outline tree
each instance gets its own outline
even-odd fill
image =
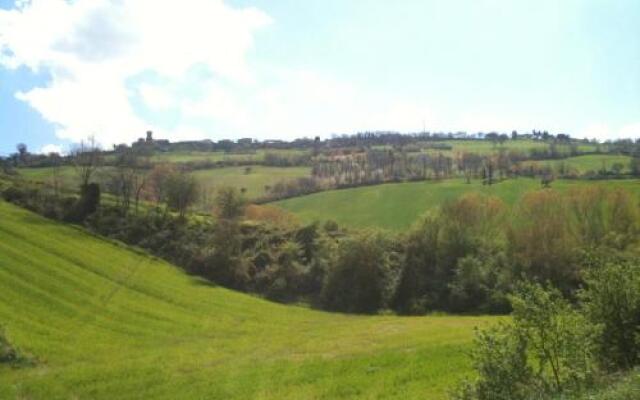
[[[632,175],[636,176],[640,175],[640,157],[635,156],[630,159],[629,164],[629,168]]]
[[[599,358],[603,366],[609,370],[628,369],[640,363],[640,266],[633,264],[609,264],[599,268],[594,268],[588,271],[585,278],[586,286],[579,294],[582,307],[590,321],[603,327],[602,334],[598,337]]]
[[[235,187],[223,187],[219,189],[215,202],[216,204],[216,211],[218,216],[223,219],[236,219],[243,215],[246,204],[244,197]]]
[[[301,248],[297,243],[290,241],[286,241],[278,247],[274,262],[269,265],[259,274],[258,278],[259,284],[267,297],[274,300],[287,302],[295,300],[303,288],[304,280],[304,268],[301,262]]]
[[[75,170],[79,177],[80,181],[80,186],[83,187],[89,184],[95,172],[97,171],[101,164],[102,158],[100,149],[95,140],[95,136],[89,136],[87,142],[81,141],[80,145],[71,151],[71,157]]]
[[[591,323],[577,310],[568,303],[556,289],[546,289],[538,284],[524,283],[518,287],[511,299],[513,310],[513,322],[498,325],[477,333],[471,358],[478,377],[473,381],[464,383],[453,397],[457,400],[523,400],[553,398],[564,398],[568,395],[582,393],[593,384],[597,369],[595,358],[595,344],[601,328]]]
[[[167,177],[165,182],[166,188],[166,196],[167,206],[171,209],[178,212],[181,218],[183,218],[191,205],[196,201],[198,192],[198,186],[197,182],[193,176],[184,171],[175,171]]]
[[[147,180],[146,173],[142,168],[141,154],[135,149],[125,149],[116,156],[115,168],[111,175],[111,190],[118,198],[123,212],[127,213],[130,207],[131,199],[134,198],[135,211],[138,212],[139,201]]]
[[[23,164],[26,164],[28,160],[28,154],[29,156],[27,145],[23,143],[16,144],[16,148],[18,152],[18,157],[19,161]]]
[[[52,170],[52,184],[54,192],[54,196],[58,197],[60,193],[60,174],[61,158],[59,154],[53,152],[48,155],[51,160]]]
[[[166,203],[168,190],[167,189],[167,184],[169,177],[178,172],[177,171],[174,165],[166,163],[162,164],[156,164],[152,170],[148,175],[147,180],[147,186],[152,198],[155,200],[157,206],[162,203]]]
[[[504,273],[504,234],[501,221],[504,214],[504,206],[499,199],[469,193],[457,200],[446,203],[438,210],[428,214],[412,229],[404,240],[405,248],[401,275],[394,301],[394,306],[399,312],[407,314],[419,314],[431,310],[456,310],[469,304],[480,309],[486,307],[490,309],[501,307],[491,299],[500,282],[498,275]],[[481,265],[481,270],[474,269]]]
[[[535,374],[539,387],[546,392],[557,393],[583,388],[591,383],[596,371],[595,355],[596,351],[595,343],[601,328],[592,324],[567,301],[557,289],[553,288],[546,289],[539,284],[524,283],[516,289],[516,293],[511,297],[514,325],[517,332],[525,337],[534,362],[537,366]]]
[[[570,211],[564,198],[557,192],[553,190],[541,190],[525,194],[517,207],[517,218],[514,218],[508,230],[508,235],[511,259],[515,269],[516,275],[523,274],[530,279],[543,282],[550,281],[567,293],[577,287],[579,280],[579,269],[577,265],[576,252],[578,248],[575,237],[572,233],[570,223]]]
[[[373,313],[387,306],[393,290],[392,284],[395,271],[392,262],[389,241],[382,233],[368,231],[343,240],[339,245],[337,259],[335,263],[328,272],[326,283],[322,291],[322,302],[325,308],[331,310],[358,313]]]

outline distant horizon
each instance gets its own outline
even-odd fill
[[[619,140],[630,140],[635,141],[640,140],[640,137],[634,138],[632,137],[600,140],[596,138],[576,137],[564,132],[554,132],[543,130],[533,129],[528,131],[520,131],[514,130],[507,132],[501,132],[495,131],[487,132],[441,131],[427,131],[404,132],[389,130],[379,130],[363,131],[352,133],[334,133],[324,136],[320,135],[312,136],[302,136],[290,139],[269,138],[263,139],[258,139],[250,136],[234,138],[222,137],[218,139],[203,138],[197,139],[184,138],[177,140],[172,140],[168,138],[156,136],[155,132],[151,131],[153,135],[153,140],[167,140],[171,143],[195,142],[210,141],[215,143],[229,140],[235,143],[243,139],[251,139],[256,143],[265,143],[271,141],[275,141],[287,143],[291,143],[298,140],[312,140],[318,137],[323,141],[329,140],[345,136],[351,136],[368,133],[382,133],[397,134],[405,136],[414,136],[426,134],[432,139],[439,141],[458,140],[492,140],[485,136],[491,134],[508,135],[508,140],[512,140],[511,133],[517,131],[518,137],[516,140],[544,140],[539,138],[523,137],[523,135],[530,136],[535,132],[547,132],[555,138],[558,135],[569,135],[571,140],[580,141],[588,140],[590,142],[596,141],[601,144],[609,142],[615,142]],[[66,147],[54,148],[43,148],[34,151],[29,145],[29,143],[19,141],[15,143],[14,150],[7,152],[0,151],[0,157],[5,157],[16,153],[15,147],[19,144],[26,144],[29,152],[33,154],[44,154],[57,153],[63,155],[68,154],[73,148],[90,139],[90,134],[88,137],[77,142],[71,143]],[[98,143],[101,151],[111,151],[115,146],[123,144],[129,146],[145,138],[146,131],[131,142],[115,144],[107,146]],[[461,135],[467,135],[463,137],[458,137]]]
[[[44,0],[0,0],[0,154],[13,153],[17,142],[25,142],[33,153],[66,148],[93,134],[104,147],[136,140],[146,129],[172,141],[252,138],[282,140],[368,131],[499,132],[542,130],[601,141],[640,137],[640,2],[633,0],[606,1],[598,0],[513,0],[396,1],[286,0],[187,0],[177,3],[142,0],[131,2]]]

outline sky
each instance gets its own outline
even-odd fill
[[[640,0],[194,0],[168,1],[146,0],[0,0],[0,155],[15,151],[15,144],[25,142],[32,152],[64,151],[92,134],[104,147],[133,141],[153,129],[155,138],[220,140],[225,138],[288,139],[358,132],[367,130],[501,132],[543,130],[602,140],[640,136]]]

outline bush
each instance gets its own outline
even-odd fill
[[[300,246],[294,242],[286,241],[278,249],[273,263],[269,265],[258,275],[258,279],[260,290],[267,298],[278,301],[285,302],[289,302],[295,300],[301,293],[304,283],[304,268],[301,262],[302,252]]]
[[[596,339],[600,331],[598,326],[592,324],[565,300],[557,289],[546,289],[539,285],[526,283],[520,286],[511,298],[513,310],[513,323],[500,325],[477,333],[472,354],[475,370],[478,376],[474,382],[464,382],[452,397],[462,400],[489,400],[498,399],[511,400],[538,399],[579,394],[592,387],[596,376],[595,348]]]
[[[602,325],[603,331],[598,340],[598,355],[603,366],[608,370],[627,369],[632,367],[640,362],[640,265],[619,265],[609,264],[604,267],[591,269],[586,276],[586,288],[580,292],[579,297],[586,315],[593,323]]]
[[[466,381],[461,386],[452,396],[454,400],[519,400],[531,398],[531,388],[533,380],[533,371],[528,363],[526,338],[511,325],[501,324],[483,331],[477,331],[474,340],[474,347],[471,355],[474,369],[478,372],[478,377],[474,382]]]

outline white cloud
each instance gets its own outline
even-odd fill
[[[26,2],[18,2],[14,10],[0,10],[0,64],[9,68],[25,66],[35,71],[45,71],[51,75],[51,81],[48,85],[17,94],[17,98],[26,102],[40,112],[44,118],[56,125],[59,138],[77,141],[92,133],[104,145],[132,140],[150,126],[137,114],[131,103],[127,81],[138,74],[151,72],[170,79],[179,79],[194,65],[203,65],[217,77],[242,84],[249,84],[255,79],[245,60],[245,55],[252,45],[254,32],[272,21],[267,15],[254,8],[235,9],[218,0],[184,0],[180,2],[145,0],[128,1],[108,0],[34,0]],[[159,88],[147,86],[140,89],[141,98],[152,109],[163,109],[172,106],[171,98]]]
[[[164,87],[147,84],[140,84],[137,89],[145,104],[151,109],[159,111],[166,110],[176,105],[174,98],[171,92]]]
[[[64,153],[63,149],[60,145],[52,144],[47,144],[40,149],[39,153],[42,154],[46,154],[55,153],[62,154]]]
[[[254,8],[235,9],[224,4],[222,0],[186,0],[179,3],[148,0],[125,1],[91,0],[34,0],[9,11],[0,11],[0,48],[5,56],[0,61],[5,67],[23,66],[51,73],[51,84],[16,94],[17,98],[28,103],[56,126],[58,138],[76,142],[93,134],[103,146],[132,141],[148,129],[153,129],[157,137],[166,137],[172,140],[248,136],[260,138],[286,138],[383,129],[415,131],[420,129],[425,119],[431,127],[435,119],[429,107],[380,95],[361,93],[349,83],[338,81],[309,70],[283,69],[257,71],[248,65],[245,54],[252,48],[254,32],[271,23],[269,16]],[[163,114],[173,111],[179,120],[171,127],[149,124],[148,116],[133,106],[132,98],[139,98],[149,112]],[[188,74],[195,67],[203,67],[211,73],[193,83]],[[150,82],[143,80],[131,87],[131,81],[145,73],[161,78]],[[196,89],[199,95],[188,95]]]
[[[618,137],[625,138],[640,138],[640,122],[636,122],[638,123],[633,123],[626,125],[621,128],[619,132]]]

